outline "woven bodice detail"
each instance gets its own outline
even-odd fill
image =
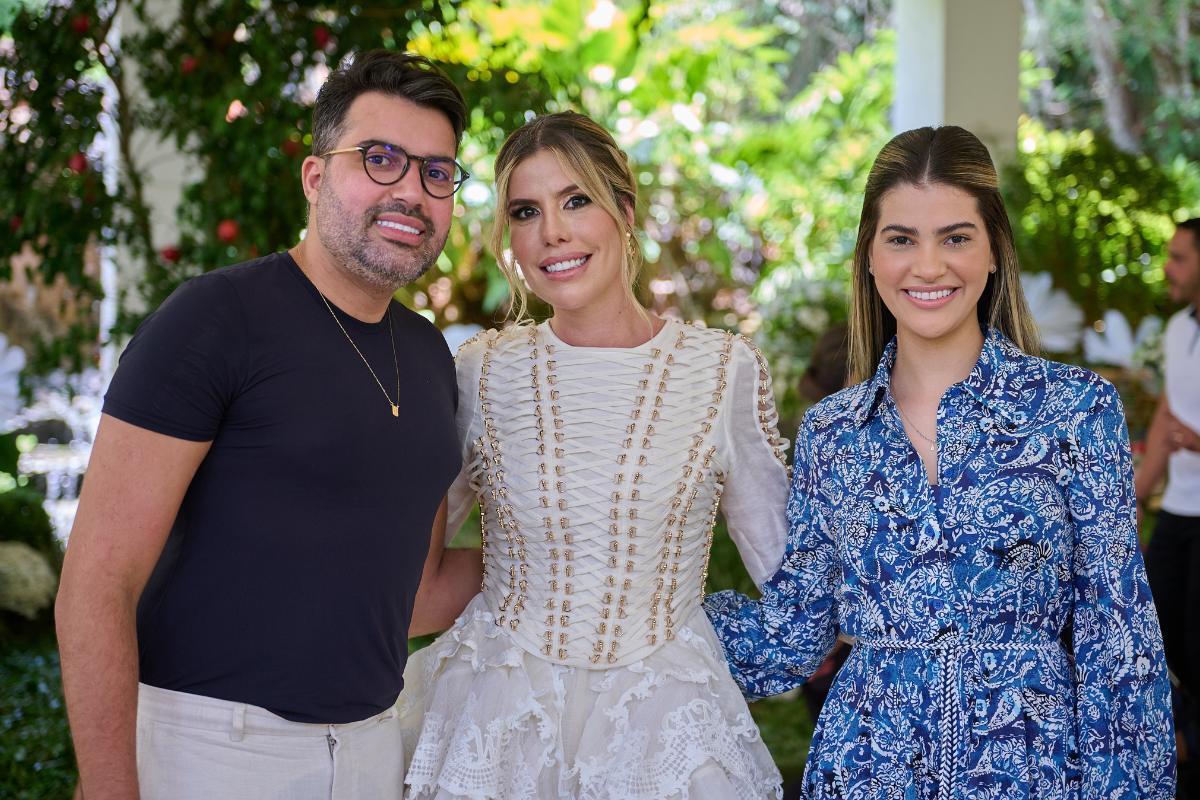
[[[713,527],[724,484],[727,458],[718,429],[726,410],[731,364],[740,336],[671,322],[647,344],[637,348],[582,348],[561,344],[541,325],[489,332],[470,345],[483,348],[479,373],[478,435],[472,439],[467,468],[470,484],[480,501],[484,566],[483,592],[498,624],[524,648],[562,664],[605,667],[636,661],[674,637],[676,628],[701,602]],[[758,412],[766,433],[781,451],[769,389]],[[754,359],[753,351],[743,343],[739,356]]]

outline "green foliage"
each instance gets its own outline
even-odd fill
[[[1096,320],[1108,309],[1118,309],[1135,324],[1142,316],[1166,312],[1162,264],[1166,246],[1176,223],[1195,213],[1200,201],[1200,171],[1180,160],[1165,169],[1146,157],[1122,153],[1105,138],[1090,131],[1074,132],[1048,131],[1040,123],[1025,120],[1020,127],[1018,160],[1002,179],[1016,235],[1020,260],[1025,269],[1051,272],[1055,285],[1066,290],[1085,313],[1085,319]]]
[[[1200,27],[1200,6],[1193,0],[1155,0],[1149,4],[1112,0],[1039,0],[1024,6],[1034,11],[1035,47],[1043,66],[1049,73],[1043,97],[1034,96],[1033,111],[1046,126],[1067,130],[1097,130],[1111,135],[1103,88],[1097,85],[1103,61],[1115,79],[1115,89],[1106,93],[1119,96],[1130,104],[1130,130],[1140,149],[1161,164],[1170,164],[1179,158],[1193,159],[1200,150],[1200,52],[1195,45],[1195,33]],[[1111,43],[1105,43],[1087,17],[1096,11],[1111,25]]]
[[[18,649],[6,649],[0,652],[0,796],[14,800],[66,800],[71,797],[76,779],[74,760],[62,692],[59,659],[53,639],[44,639]]]
[[[850,52],[891,28],[893,0],[790,0],[786,2],[768,0],[760,3],[739,3],[754,23],[769,22],[783,34],[777,44],[787,55],[784,78],[790,94],[807,85],[813,74],[833,63],[841,54]],[[737,0],[723,0],[729,5]]]
[[[846,319],[849,273],[861,204],[861,194],[873,157],[890,137],[888,114],[891,102],[895,43],[892,33],[885,33],[817,73],[808,88],[789,102],[784,113],[785,124],[762,124],[741,145],[740,159],[762,176],[761,203],[756,205],[769,261],[753,292],[762,324],[758,336],[771,367],[784,435],[794,430],[807,403],[799,394],[800,377],[807,367],[816,339],[830,326]]]
[[[7,189],[0,195],[0,279],[10,274],[10,258],[26,249],[36,258],[45,285],[62,275],[77,291],[81,305],[100,295],[96,276],[85,271],[90,249],[113,238],[114,202],[107,191],[94,145],[102,118],[103,81],[114,61],[105,41],[112,20],[111,8],[94,2],[62,3],[31,3],[20,8],[0,36],[0,181]],[[28,369],[38,373],[65,366],[77,371],[95,354],[96,324],[87,314],[70,326],[65,336],[52,341],[39,338],[22,344],[32,351]]]
[[[18,473],[18,461],[20,454],[17,442],[18,433],[14,432],[0,434],[0,473],[5,473],[11,476]]]
[[[23,5],[23,0],[0,0],[0,33],[6,33]]]
[[[0,643],[6,645],[52,634],[54,625],[52,605],[44,605],[51,601],[63,559],[63,548],[55,536],[40,493],[23,488],[0,492],[0,592],[5,604],[0,607]],[[18,543],[31,549],[17,548],[11,543]]]
[[[195,181],[186,186],[179,213],[181,240],[161,243],[142,290],[149,308],[155,307],[184,277],[291,246],[306,223],[306,201],[299,185],[299,164],[311,151],[311,103],[322,72],[351,50],[384,46],[389,40],[404,42],[415,19],[436,20],[436,8],[430,3],[405,3],[388,12],[383,26],[375,13],[356,13],[313,4],[185,0],[179,4],[179,19],[163,19],[162,4],[139,2],[131,4],[140,24],[138,32],[124,38],[124,57],[137,63],[148,101],[139,111],[136,123],[167,137],[198,167]],[[126,317],[123,327],[130,328],[139,317]]]
[[[38,43],[36,48],[22,46],[19,61],[16,48],[0,48],[0,65],[9,99],[0,114],[0,140],[6,152],[0,176],[8,190],[0,196],[0,214],[7,224],[0,226],[0,255],[7,272],[7,257],[19,251],[21,243],[29,240],[43,260],[42,269],[50,277],[60,273],[75,281],[83,281],[84,251],[99,225],[111,218],[111,203],[89,151],[98,129],[103,91],[93,79],[97,71],[103,71],[102,56],[95,43],[105,35],[105,20],[97,19],[95,4],[77,3],[72,6],[50,5],[43,13],[19,13],[9,34],[15,41]],[[79,224],[64,225],[69,219]]]
[[[758,591],[744,567],[735,545],[729,536],[724,519],[719,519],[715,526],[705,589],[706,593],[729,589],[733,589],[749,596],[758,596]]]
[[[42,504],[43,498],[41,494],[28,489],[14,489],[0,494],[0,541],[17,541],[28,545],[45,557],[54,569],[55,575],[62,569],[63,549],[55,535],[49,518]]]
[[[783,777],[785,785],[801,780],[815,723],[809,712],[807,704],[799,697],[789,694],[760,700],[750,704],[750,710],[762,737]]]

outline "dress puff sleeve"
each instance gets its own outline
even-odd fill
[[[730,590],[706,597],[705,608],[724,648],[731,674],[748,697],[761,697],[780,693],[802,683],[819,665],[834,645],[837,629],[834,597],[842,575],[836,545],[816,490],[816,457],[811,436],[810,413],[797,434],[791,487],[786,506],[788,530],[785,553],[779,570],[761,586],[761,599],[755,600]]]
[[[1138,544],[1131,455],[1122,404],[1112,385],[1098,380],[1092,384],[1068,444],[1074,469],[1059,479],[1066,483],[1068,509],[1074,528],[1072,645],[1074,658],[1079,751],[1083,773],[1083,797],[1172,799],[1175,786],[1175,746],[1168,680],[1160,629]]]
[[[724,408],[720,426],[725,476],[720,508],[730,534],[755,585],[760,586],[779,569],[786,544],[787,528],[784,512],[789,485],[786,457],[787,441],[778,435],[778,417],[773,397],[770,375],[765,360],[749,341],[739,337],[732,351],[729,405]]]
[[[477,500],[477,483],[474,478],[479,468],[473,443],[482,433],[483,423],[480,406],[481,379],[483,355],[496,331],[483,331],[461,345],[455,357],[459,402],[456,419],[456,429],[462,461],[461,471],[448,490],[446,540],[447,546],[458,532]]]

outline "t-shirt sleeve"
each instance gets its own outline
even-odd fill
[[[215,438],[228,407],[245,374],[247,343],[244,317],[236,291],[226,276],[211,272],[184,283],[141,324],[124,351],[105,396],[103,412],[144,429],[186,440],[207,442]]]

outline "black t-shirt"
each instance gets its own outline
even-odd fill
[[[363,719],[390,707],[400,691],[407,652],[407,628],[436,510],[461,465],[454,424],[457,398],[454,364],[442,336],[429,322],[394,301],[390,308],[400,375],[399,418],[306,276],[286,252],[204,274],[185,283],[141,326],[124,352],[105,399],[104,412],[134,425],[178,438],[213,443],[187,490],[165,548],[138,605],[140,680],[152,686],[258,705],[294,722],[343,723]],[[393,397],[396,372],[387,321],[365,324],[337,310],[337,317]]]

